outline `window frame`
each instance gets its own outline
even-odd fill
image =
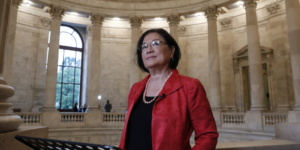
[[[83,40],[82,36],[78,30],[73,27],[69,25],[61,24],[60,28],[62,26],[68,27],[74,30],[74,32],[77,32],[81,40],[82,44],[82,48],[72,47],[59,45],[59,49],[58,50],[59,52],[61,48],[63,51],[68,50],[77,51],[81,52],[81,66],[80,79],[79,100],[78,107],[79,109],[82,104],[82,80],[83,70],[84,54],[84,50],[85,44]],[[58,110],[60,112],[73,112],[73,109],[66,109],[61,109],[62,97],[62,88],[61,86],[60,95],[60,108],[56,110]],[[73,108],[74,96],[74,94],[75,86],[74,86],[73,91],[73,95],[72,108]],[[60,83],[62,86],[63,84],[63,77]],[[75,85],[76,85],[74,81],[73,85]],[[63,72],[62,71],[62,76],[63,76]],[[56,85],[58,82],[57,80]],[[59,67],[59,65],[56,66]],[[75,66],[74,68],[76,68]],[[61,34],[61,31],[60,32]]]

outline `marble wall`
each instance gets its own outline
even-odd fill
[[[43,101],[45,74],[45,61],[47,46],[47,33],[49,29],[40,25],[38,20],[48,15],[43,13],[40,17],[27,9],[21,9],[18,14],[18,21],[12,73],[12,79],[11,84],[16,90],[16,95],[9,100],[15,105],[12,107],[21,107],[23,111],[30,111],[34,105],[38,105],[42,106]],[[273,52],[268,60],[268,65],[271,66],[268,73],[268,79],[271,86],[272,95],[271,99],[274,111],[287,111],[293,106],[294,100],[292,85],[292,77],[290,63],[285,8],[284,1],[279,2],[280,8],[273,14],[264,6],[277,1],[273,0],[267,0],[259,3],[257,7],[260,40],[261,46],[273,49]],[[106,100],[109,99],[113,106],[112,112],[124,112],[127,108],[127,98],[129,91],[131,35],[130,24],[124,21],[117,24],[111,21],[106,21],[103,25],[101,33],[101,60],[100,93],[102,98],[99,102],[102,112]],[[222,108],[228,111],[239,111],[243,104],[239,103],[244,98],[237,91],[237,87],[236,83],[238,80],[234,68],[233,55],[247,45],[246,21],[245,10],[240,7],[227,13],[219,15],[218,19],[219,51],[221,76]],[[184,75],[190,76],[199,79],[205,87],[208,97],[210,91],[208,90],[209,82],[207,25],[205,16],[198,18],[188,18],[180,22],[179,29],[179,44],[182,50],[183,58],[179,65],[179,72]],[[84,66],[85,70],[83,76],[82,98],[84,101],[90,98],[87,91],[90,83],[88,75],[94,71],[89,69],[90,45],[92,29],[84,36],[85,44]],[[154,27],[161,27],[169,31],[167,22],[153,22],[149,21],[142,24],[141,32]],[[87,26],[91,23],[86,19],[77,20],[67,16],[63,20]],[[224,25],[223,19],[229,19],[231,22]],[[148,74],[142,73],[141,78],[145,77]],[[247,59],[245,59],[245,65],[247,65]]]

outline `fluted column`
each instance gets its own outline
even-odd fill
[[[248,45],[248,55],[249,67],[250,77],[251,99],[251,109],[249,110],[267,110],[264,97],[264,92],[262,68],[262,60],[261,55],[260,44],[258,26],[256,10],[256,6],[257,6],[256,0],[244,0],[244,4],[246,11],[246,17]]]
[[[11,86],[7,86],[7,82],[3,79],[4,63],[5,57],[5,48],[6,44],[7,30],[9,25],[9,19],[11,4],[11,0],[1,0],[0,3],[0,133],[5,132],[16,129],[20,126],[22,122],[20,116],[15,115],[12,113],[8,113],[7,110],[13,105],[5,100],[14,95],[14,90]]]
[[[167,20],[169,24],[170,29],[170,33],[172,36],[176,41],[177,43],[178,41],[178,26],[180,22],[180,15],[178,14],[172,14],[167,16]]]
[[[91,68],[90,68],[92,72],[90,75],[90,83],[89,94],[88,107],[88,111],[95,110],[99,111],[100,110],[98,107],[98,99],[97,99],[100,94],[100,84],[101,66],[100,62],[101,48],[101,29],[104,19],[104,15],[102,14],[96,13],[92,13],[91,18],[92,26],[93,30],[92,39],[91,60]]]
[[[142,17],[139,17],[135,16],[130,18],[130,22],[132,29],[131,38],[131,50],[130,67],[130,88],[131,88],[133,84],[139,81],[140,81],[141,72],[136,63],[135,62],[135,56],[137,48],[137,44],[140,36],[140,28],[143,21]]]
[[[287,17],[288,35],[289,37],[290,53],[292,70],[293,78],[295,101],[294,110],[300,110],[300,17],[299,19],[300,9],[299,0],[285,0]]]
[[[218,9],[215,5],[206,9],[205,10],[205,16],[207,17],[208,29],[208,43],[209,63],[209,81],[210,103],[213,110],[221,110],[221,87],[220,72],[219,53],[218,40],[217,27],[217,23]]]
[[[13,57],[15,41],[16,30],[17,20],[18,9],[21,4],[22,4],[23,0],[12,0],[12,4],[10,8],[9,25],[7,33],[5,53],[5,60],[4,73],[3,78],[10,84],[12,69]]]
[[[42,111],[52,110],[56,110],[55,105],[56,99],[56,95],[57,75],[58,60],[59,50],[59,41],[60,31],[61,21],[63,16],[66,9],[58,6],[54,6],[52,5],[50,6],[50,10],[49,12],[51,16],[51,28],[50,26],[51,33],[49,47],[48,58],[47,71],[46,75],[45,96],[43,108]]]

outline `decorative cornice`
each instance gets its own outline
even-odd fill
[[[17,7],[21,6],[21,5],[23,2],[23,0],[12,0],[12,5]]]
[[[57,18],[61,19],[63,17],[66,10],[66,8],[61,8],[63,7],[51,5],[49,11],[50,14],[52,18]]]
[[[42,17],[41,19],[40,17],[39,24],[39,25],[47,28],[50,27],[51,23],[51,19],[50,18]]]
[[[142,23],[143,23],[143,21],[142,17],[131,17],[130,19],[130,23],[132,28],[140,28]]]
[[[102,26],[102,25],[104,21],[104,16],[106,15],[97,13],[92,13],[91,15],[91,19],[90,19],[93,25],[98,25]]]
[[[218,16],[219,15],[218,6],[214,5],[212,6],[211,6],[207,8],[204,10],[206,18],[209,19],[216,19]]]
[[[184,34],[186,31],[186,26],[180,26],[178,29],[178,33],[180,34]]]
[[[173,14],[168,16],[167,15],[167,20],[169,24],[169,26],[178,26],[180,22],[180,15],[178,14]]]
[[[266,8],[270,15],[276,14],[280,8],[280,3],[279,5],[280,1],[283,1],[281,0],[277,0],[277,1],[268,5],[266,5]]]
[[[250,7],[256,7],[257,6],[257,2],[256,1],[258,0],[243,0],[244,2],[244,6],[245,8]]]
[[[224,28],[231,27],[232,23],[231,25],[231,17],[227,18],[221,19],[219,21],[221,26]]]

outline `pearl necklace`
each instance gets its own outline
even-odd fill
[[[171,72],[169,76],[168,76],[164,82],[163,86],[161,88],[158,92],[157,94],[152,100],[147,102],[145,98],[146,93],[147,91],[148,85],[151,79],[151,76],[149,79],[146,85],[146,86],[143,96],[143,101],[145,104],[149,104],[153,102],[162,90],[166,82],[171,75],[173,73]]]

